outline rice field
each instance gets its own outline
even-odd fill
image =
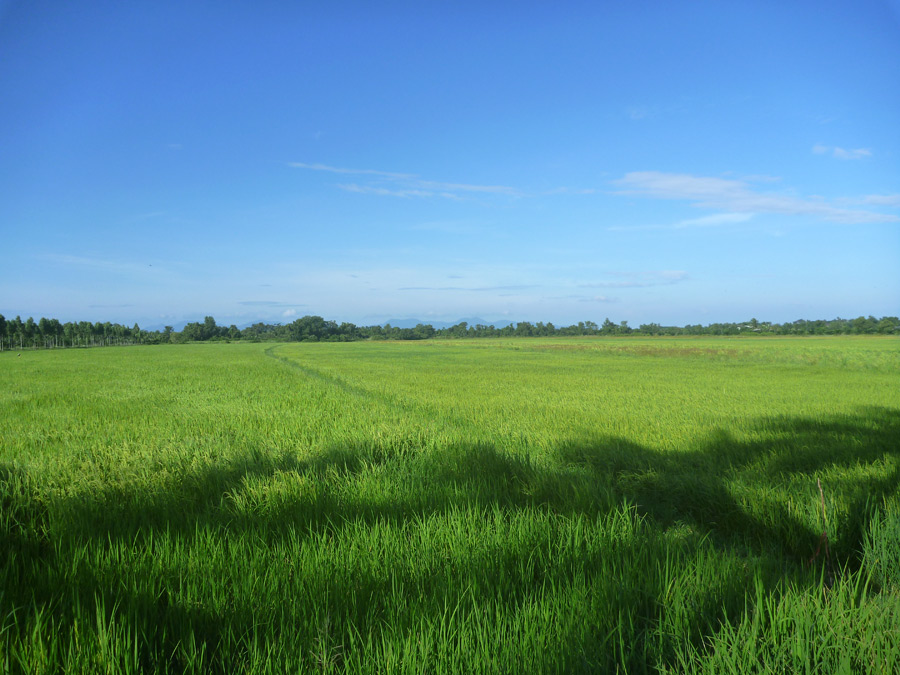
[[[741,338],[579,338],[398,342],[179,345],[0,353],[0,672],[21,673],[761,673],[766,672],[897,673],[900,660],[900,339],[887,337]]]

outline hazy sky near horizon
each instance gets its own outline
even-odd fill
[[[566,324],[586,319],[677,324],[762,319],[778,321],[900,313],[900,0],[544,3],[34,2],[0,1],[0,314],[156,325],[214,316],[220,324],[291,320],[306,313],[365,324],[399,318],[551,321]]]

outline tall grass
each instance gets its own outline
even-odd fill
[[[0,358],[0,664],[2,672],[248,672],[897,672],[900,656],[896,629],[900,607],[900,374],[896,339],[708,340],[551,340],[261,345],[200,345],[42,353]],[[812,557],[826,528],[830,558]],[[816,478],[824,487],[828,521],[824,524]]]

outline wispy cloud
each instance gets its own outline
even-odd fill
[[[848,150],[838,147],[833,148],[833,154],[836,158],[848,160],[856,159],[860,159],[871,156],[872,154],[871,150],[865,148],[861,148]]]
[[[697,218],[681,220],[673,224],[663,225],[610,226],[606,230],[615,231],[646,230],[677,229],[691,228],[714,227],[735,224],[746,222],[752,219],[754,214],[750,213],[718,213]]]
[[[828,146],[820,144],[815,144],[811,151],[816,154],[829,154],[836,158],[844,160],[854,160],[869,157],[873,154],[869,148],[846,149],[834,146]]]
[[[578,284],[578,288],[614,288],[618,289],[629,288],[643,288],[655,286],[671,285],[686,281],[690,278],[687,272],[683,270],[659,270],[649,272],[612,275],[621,278]]]
[[[466,194],[501,195],[512,197],[522,196],[521,192],[515,188],[501,185],[486,185],[426,180],[414,174],[391,172],[378,170],[345,168],[313,163],[293,162],[287,164],[293,168],[349,175],[369,176],[368,182],[361,184],[357,183],[339,184],[340,189],[356,193],[409,198],[414,197],[420,198],[437,197],[452,199],[461,199]]]
[[[566,294],[568,295],[548,296],[542,299],[556,302],[563,301],[573,301],[581,303],[614,303],[619,301],[619,298],[600,295],[587,296],[580,294]]]
[[[529,289],[537,287],[534,285],[510,285],[506,286],[463,287],[455,286],[417,286],[401,287],[396,290],[400,291],[462,291],[481,292],[504,291],[516,291]]]
[[[317,163],[289,162],[289,167],[342,174],[371,175],[395,180],[410,179],[415,179],[416,175],[402,173],[381,171],[368,169],[358,169],[335,167]]]
[[[257,300],[252,300],[250,301],[240,301],[235,304],[244,306],[255,307],[284,308],[289,308],[304,307],[307,305],[295,303],[288,303],[279,301]]]
[[[744,180],[739,180],[649,171],[628,173],[622,178],[612,181],[619,189],[617,193],[649,198],[691,201],[696,206],[743,214],[766,213],[812,216],[835,222],[848,223],[864,223],[895,222],[900,220],[897,216],[868,210],[846,209],[817,198],[805,198],[776,193],[760,192]]]
[[[640,120],[652,117],[654,113],[652,109],[647,106],[638,105],[627,107],[625,111],[630,120]]]
[[[745,182],[760,183],[776,183],[782,181],[781,177],[764,174],[752,174],[748,175],[743,175],[738,177]],[[725,175],[730,175],[727,171]]]
[[[338,184],[337,188],[350,192],[365,194],[371,194],[384,196],[409,197],[422,197],[443,196],[454,197],[454,195],[438,195],[431,191],[412,189],[392,189],[369,185],[361,185],[353,183],[351,184]]]
[[[684,220],[680,221],[672,227],[677,228],[702,227],[707,227],[741,223],[746,222],[753,217],[753,213],[718,213],[697,218]]]
[[[880,195],[874,194],[865,196],[861,199],[861,203],[882,206],[900,206],[900,194],[896,194]]]
[[[456,183],[422,180],[417,180],[417,184],[430,189],[453,192],[471,192],[480,193],[501,194],[511,196],[517,196],[521,193],[514,188],[506,186],[494,185],[479,185]]]
[[[598,193],[600,190],[593,188],[580,188],[566,187],[564,186],[545,191],[540,194],[545,195],[558,195],[562,194],[583,195],[592,195]]]

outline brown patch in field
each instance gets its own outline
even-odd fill
[[[598,351],[628,355],[652,357],[688,357],[719,358],[733,359],[743,356],[741,351],[733,349],[719,349],[704,347],[662,347],[647,345],[607,345],[599,344],[595,345],[581,344],[548,344],[546,345],[532,345],[531,349],[541,351]]]

